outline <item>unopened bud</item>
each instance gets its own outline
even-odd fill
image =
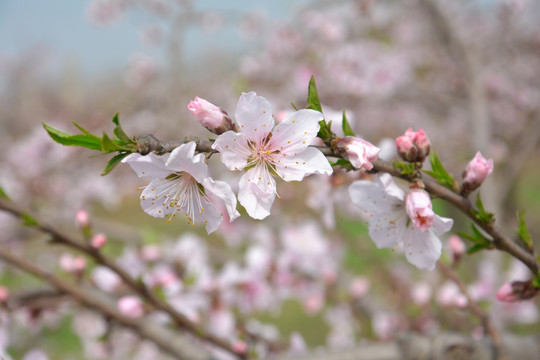
[[[466,248],[465,243],[461,240],[459,236],[455,235],[451,235],[449,239],[449,245],[453,260],[454,263],[458,262],[466,252]]]
[[[3,286],[0,286],[0,303],[6,303],[9,297],[9,290]]]
[[[83,230],[88,228],[90,225],[90,221],[89,216],[87,212],[83,210],[78,210],[76,214],[76,224],[79,228]]]
[[[236,354],[245,354],[247,350],[247,345],[245,342],[241,341],[236,341],[233,345],[233,349]]]
[[[425,133],[423,129],[419,129],[419,130],[415,132],[410,127],[403,136],[396,138],[396,144],[398,153],[402,159],[411,162],[423,162],[430,152],[431,148],[430,140]]]
[[[107,238],[105,234],[101,233],[97,233],[99,234],[94,235],[91,240],[91,246],[97,249],[99,249],[103,247],[106,243],[107,242]]]
[[[534,286],[532,281],[514,281],[510,283],[505,283],[499,290],[496,295],[497,299],[504,302],[516,302],[524,300],[530,299],[536,296],[540,290]]]
[[[432,205],[430,197],[428,193],[421,189],[412,189],[406,196],[405,201],[406,211],[415,226],[422,232],[432,227],[435,215],[432,209]]]
[[[144,314],[144,309],[143,305],[141,301],[138,297],[132,296],[124,296],[118,300],[118,308],[121,313],[129,317],[136,318],[141,318]]]
[[[67,272],[74,274],[78,276],[82,275],[86,267],[86,259],[81,256],[73,256],[70,254],[63,254],[59,260],[59,264],[62,269]]]
[[[494,167],[492,158],[488,160],[484,158],[480,152],[477,152],[475,156],[468,164],[463,174],[463,191],[467,193],[473,191],[479,187],[493,170]]]
[[[237,129],[226,112],[220,108],[205,100],[197,97],[188,104],[188,109],[193,115],[199,123],[215,134],[219,135],[227,131]]]
[[[363,168],[370,171],[373,167],[372,162],[376,160],[380,151],[379,148],[369,142],[359,138],[347,136],[339,140],[337,144],[338,151],[345,152],[348,159],[354,167],[358,169]]]
[[[349,286],[349,292],[353,299],[358,299],[364,296],[369,291],[370,287],[370,283],[368,279],[364,277],[356,277],[356,278],[352,280]]]

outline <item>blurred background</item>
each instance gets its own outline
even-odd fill
[[[517,228],[516,211],[524,211],[534,239],[540,232],[540,169],[540,3],[530,0],[476,0],[472,1],[392,0],[309,1],[115,0],[27,2],[2,0],[0,10],[0,185],[16,203],[76,236],[75,212],[82,209],[90,214],[94,231],[106,233],[110,241],[104,251],[125,265],[151,277],[166,268],[183,287],[171,292],[168,299],[184,312],[189,301],[189,315],[222,336],[243,339],[246,331],[274,341],[287,341],[298,349],[352,346],[366,340],[390,340],[399,330],[433,334],[442,329],[482,336],[478,323],[468,312],[458,289],[436,272],[420,272],[405,262],[403,255],[376,249],[367,235],[367,229],[348,197],[347,186],[359,175],[337,171],[330,179],[312,176],[301,184],[277,183],[281,199],[274,204],[272,216],[261,223],[244,216],[208,237],[203,229],[149,217],[140,210],[137,187],[144,185],[127,166],[119,166],[108,177],[99,176],[108,159],[83,149],[63,147],[53,142],[42,129],[42,121],[74,134],[73,120],[95,133],[112,132],[111,118],[118,111],[125,131],[132,136],[149,133],[163,139],[181,139],[190,135],[212,137],[187,112],[188,102],[197,95],[233,114],[240,93],[253,90],[271,101],[275,115],[305,106],[309,77],[316,77],[325,117],[339,124],[344,109],[356,133],[385,149],[391,160],[393,139],[410,127],[424,129],[448,170],[458,178],[477,150],[495,162],[495,170],[481,190],[485,205],[497,213],[497,222],[510,235]],[[145,359],[151,351],[139,344],[133,334],[107,330],[98,314],[81,311],[76,305],[62,300],[45,306],[27,300],[29,292],[46,290],[46,286],[1,264],[0,284],[7,287],[15,300],[0,316],[0,347],[17,359]],[[535,333],[539,331],[537,303],[502,304],[493,297],[503,281],[527,279],[527,272],[507,256],[474,254],[461,259],[458,270],[476,298],[503,332]],[[1,244],[68,279],[72,275],[58,263],[65,251],[45,245],[43,236],[22,227],[7,215],[0,214]],[[125,289],[99,287],[99,267],[89,262],[82,280],[115,298],[125,294]],[[470,222],[435,199],[438,214],[456,218],[455,232],[470,231]],[[225,172],[216,155],[209,161],[214,177],[229,180],[235,192],[238,176]],[[194,266],[185,257],[192,245],[204,254]],[[148,260],[146,251],[154,250],[163,255],[174,249],[177,257]],[[129,345],[122,352],[115,347],[120,340]],[[210,277],[212,292],[202,281]],[[270,351],[261,345],[260,354]]]

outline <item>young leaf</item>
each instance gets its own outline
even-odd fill
[[[119,146],[112,141],[105,132],[103,132],[103,136],[101,140],[101,151],[105,153],[108,153],[116,151],[123,150]]]
[[[342,128],[345,136],[356,136],[349,123],[347,118],[345,110],[343,110],[342,123]]]
[[[7,194],[4,189],[0,186],[0,198],[5,199],[9,199],[8,195]]]
[[[30,215],[26,213],[21,213],[21,219],[24,225],[27,226],[32,227],[37,225],[38,224],[37,220]]]
[[[318,133],[317,136],[323,140],[325,142],[330,142],[332,139],[333,133],[331,129],[331,121],[327,123],[326,120],[323,120],[319,121],[320,128]]]
[[[130,154],[129,152],[123,152],[113,157],[107,164],[104,170],[101,175],[104,176],[114,169],[114,167],[120,163],[123,158]]]
[[[435,151],[431,151],[430,160],[433,171],[425,170],[423,171],[428,174],[434,178],[438,183],[452,190],[457,190],[457,183],[451,175],[447,171],[444,167],[438,155]]]
[[[113,131],[113,132],[119,141],[124,145],[135,144],[135,141],[126,134],[123,130],[119,122],[119,113],[116,113],[112,120],[113,122],[116,126]]]
[[[415,171],[415,167],[413,163],[409,163],[401,161],[394,161],[393,163],[394,167],[400,169],[402,175],[409,176],[413,175]]]
[[[484,249],[493,249],[494,245],[492,241],[484,236],[477,228],[474,224],[471,224],[473,234],[472,235],[464,233],[459,233],[460,236],[469,240],[475,244],[468,250],[468,254],[474,253]]]
[[[345,170],[350,171],[354,170],[354,168],[350,162],[350,161],[343,159],[338,159],[338,160],[334,162],[330,162],[331,166],[334,167],[338,167]]]
[[[101,150],[101,142],[99,138],[92,134],[88,135],[84,134],[71,135],[54,128],[43,122],[43,126],[53,140],[60,144],[68,146],[79,146],[88,148],[94,150]]]
[[[518,229],[515,229],[517,233],[529,249],[532,249],[533,247],[532,237],[528,229],[525,218],[525,212],[521,213],[517,212],[517,218],[519,225]]]
[[[495,214],[491,212],[486,211],[482,201],[480,193],[478,193],[476,204],[476,206],[478,210],[473,209],[472,212],[479,221],[484,224],[489,224],[493,222],[494,220]]]
[[[93,137],[97,139],[101,139],[99,137],[91,133],[86,129],[84,128],[74,121],[71,122],[84,134]]]
[[[309,82],[308,89],[307,108],[322,112],[322,109],[316,85],[314,76],[312,75]]]

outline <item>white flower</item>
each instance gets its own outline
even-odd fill
[[[418,228],[416,219],[410,218],[405,207],[405,192],[396,185],[389,174],[383,174],[378,177],[376,182],[362,180],[354,182],[349,189],[350,195],[354,204],[364,211],[369,223],[369,233],[378,248],[387,248],[402,245],[408,261],[421,269],[433,270],[440,256],[442,246],[438,236],[450,230],[453,224],[453,219],[443,218],[433,213],[433,225],[426,229],[422,224],[422,229]]]
[[[141,195],[141,206],[145,212],[154,217],[169,217],[169,221],[179,213],[187,218],[188,224],[205,223],[208,234],[214,232],[219,226],[222,220],[222,214],[214,204],[217,199],[223,202],[232,221],[239,216],[236,206],[236,199],[231,189],[227,183],[220,181],[215,181],[207,175],[208,168],[204,161],[204,154],[194,155],[196,146],[195,142],[189,142],[178,147],[169,155],[158,156],[152,153],[145,156],[138,154],[131,154],[122,161],[130,164],[139,177],[148,177],[152,180],[145,188]]]
[[[320,112],[305,109],[290,113],[282,122],[275,126],[271,105],[265,98],[251,92],[242,94],[238,102],[235,118],[238,125],[239,133],[228,131],[219,136],[212,147],[220,152],[222,162],[231,170],[247,170],[240,180],[238,199],[245,208],[250,216],[257,219],[262,219],[268,216],[276,195],[276,184],[271,174],[276,174],[286,181],[300,181],[307,175],[315,173],[332,174],[332,168],[323,154],[317,149],[309,146],[319,131],[319,121],[324,118]]]

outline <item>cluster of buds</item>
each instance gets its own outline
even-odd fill
[[[423,162],[430,152],[431,148],[430,141],[422,128],[415,132],[410,127],[403,136],[396,138],[396,144],[398,153],[403,160],[410,162]]]
[[[505,283],[499,290],[496,295],[497,299],[504,302],[516,302],[531,299],[537,295],[540,289],[533,284],[533,281],[514,281],[509,283]]]
[[[475,156],[468,164],[463,174],[463,179],[462,192],[467,194],[477,189],[484,181],[487,177],[493,170],[493,159],[486,160],[479,151]]]
[[[197,97],[188,104],[188,109],[193,115],[199,123],[215,134],[219,135],[230,130],[236,131],[236,127],[227,113],[222,109],[204,99]]]

